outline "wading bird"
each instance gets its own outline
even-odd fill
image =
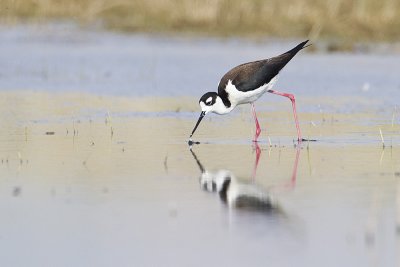
[[[290,99],[292,103],[293,113],[297,131],[297,138],[299,142],[303,141],[298,121],[295,102],[295,98],[293,94],[280,92],[272,89],[277,80],[279,73],[286,64],[301,50],[306,47],[308,39],[287,52],[275,57],[242,64],[233,68],[223,76],[218,86],[218,92],[207,92],[200,98],[199,102],[201,109],[201,114],[189,138],[189,144],[193,143],[191,138],[202,120],[207,113],[212,112],[218,114],[226,114],[232,111],[237,105],[250,103],[252,107],[252,111],[256,126],[256,131],[253,141],[257,142],[257,140],[261,132],[255,109],[254,102],[266,92],[286,97]]]

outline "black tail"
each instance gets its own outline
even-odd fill
[[[312,44],[306,45],[309,40],[307,40],[302,42],[292,49],[274,58],[281,59],[278,61],[286,61],[285,64],[291,60],[299,51],[311,45]]]
[[[269,66],[269,70],[271,78],[278,74],[283,67],[301,50],[304,48],[308,47],[309,45],[306,46],[306,43],[310,40],[305,40],[307,41],[302,42],[292,49],[278,56],[271,58],[267,61]]]
[[[311,45],[312,44],[310,44],[306,46],[305,46],[309,41],[310,40],[305,40],[307,41],[304,41],[297,45],[297,46],[283,54],[293,54],[293,55],[297,54],[297,52]]]

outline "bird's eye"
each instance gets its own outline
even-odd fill
[[[210,96],[205,102],[206,105],[210,106],[212,103],[212,99]]]

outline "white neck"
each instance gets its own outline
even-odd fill
[[[213,108],[209,111],[222,115],[222,114],[226,114],[233,110],[234,106],[232,104],[231,107],[227,108],[224,104],[221,98],[217,96],[216,101],[212,107]]]

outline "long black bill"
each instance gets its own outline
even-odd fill
[[[192,137],[198,126],[205,115],[205,111],[202,111],[198,120],[190,136],[190,138]]]

